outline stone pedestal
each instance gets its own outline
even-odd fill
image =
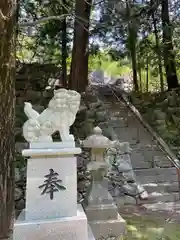
[[[48,146],[44,143],[40,143],[36,144],[31,144],[31,148],[23,151],[23,156],[30,156],[27,163],[27,177],[26,200],[26,209],[20,215],[14,226],[14,240],[47,240],[51,239],[56,240],[83,240],[94,239],[90,231],[88,234],[88,228],[87,219],[82,207],[77,204],[77,178],[76,157],[73,156],[80,153],[81,149],[73,147],[70,148],[70,144],[60,143],[50,143]]]
[[[26,220],[26,211],[22,212],[19,217],[14,226],[14,240],[49,240],[51,239],[56,240],[88,240],[88,230],[87,219],[85,214],[84,211],[80,205],[78,205],[77,211],[75,215],[70,217],[60,217],[62,218],[54,217],[48,218],[41,220]],[[90,239],[94,240],[91,235]]]
[[[108,190],[102,187],[101,191],[101,193],[103,188],[104,194],[102,194],[107,196],[107,199],[102,200],[102,202],[98,204],[99,203],[90,204],[85,207],[86,214],[93,233],[96,239],[102,238],[103,237],[105,238],[111,236],[118,237],[116,238],[123,236],[126,232],[126,223],[124,219],[119,215],[117,207],[114,203],[112,198],[110,194],[109,195]]]

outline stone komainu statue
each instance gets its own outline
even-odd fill
[[[31,103],[25,102],[24,111],[28,119],[23,126],[23,134],[25,139],[29,142],[52,142],[52,135],[54,132],[59,131],[62,141],[74,141],[74,137],[69,132],[70,126],[74,123],[76,115],[80,105],[80,98],[81,98],[80,94],[75,91],[63,89],[59,89],[54,91],[54,97],[50,101],[47,109],[46,109],[40,114],[33,109]]]

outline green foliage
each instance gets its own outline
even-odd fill
[[[180,143],[180,134],[179,136],[180,128],[180,94],[179,90],[175,90],[177,91],[173,91],[161,93],[156,93],[152,94],[152,93],[140,95],[134,94],[132,96],[132,101],[139,110],[146,120],[158,133],[165,141],[171,147],[179,147]],[[174,148],[171,149],[174,150]]]
[[[18,50],[17,57],[21,60],[35,61],[42,62],[54,63],[58,65],[60,64],[62,56],[61,55],[62,26],[62,21],[56,20],[49,20],[40,25],[35,26],[32,28],[33,32],[33,36],[29,37],[24,37],[24,35],[27,35],[28,29],[21,29],[22,32],[19,32]],[[38,0],[27,0],[25,1],[20,1],[20,5],[19,18],[20,21],[35,21],[39,19],[51,16],[59,16],[63,14],[64,8],[69,14],[72,11],[73,1],[66,0],[66,5],[61,0],[60,2],[56,0],[47,1],[45,4],[44,1]],[[67,20],[68,24],[67,31],[67,47],[69,48],[72,40],[70,32],[71,30],[71,22],[69,18]],[[33,59],[30,57],[33,56]]]
[[[18,38],[17,42],[20,44],[17,44],[16,57],[20,62],[28,62],[35,61],[34,56],[34,50],[35,40],[33,38],[23,35],[25,34],[20,33],[18,34]]]
[[[92,18],[90,29],[90,39],[92,43],[90,45],[89,70],[91,71],[100,68],[99,64],[101,61],[101,69],[111,75],[115,76],[132,75],[131,64],[132,51],[135,51],[137,65],[138,83],[142,92],[160,90],[160,83],[158,59],[158,54],[152,19],[152,11],[150,1],[129,1],[127,2],[116,0],[111,1],[105,0],[92,6]],[[22,61],[32,62],[33,61],[53,63],[59,66],[61,65],[62,55],[61,43],[62,41],[62,25],[60,21],[56,20],[51,20],[42,25],[34,27],[34,35],[31,37],[27,37],[24,30],[20,32],[18,37],[19,41],[17,52],[17,58]],[[58,1],[54,0],[46,2],[39,0],[27,0],[25,1],[20,1],[20,21],[36,20],[43,17],[60,15],[65,11],[73,14],[75,1]],[[180,77],[180,48],[179,39],[180,25],[177,16],[176,7],[173,2],[171,12],[174,13],[173,20],[173,32],[178,76]],[[73,18],[67,17],[67,32],[68,64],[68,72],[70,69],[73,29]],[[161,17],[159,5],[153,7],[156,19],[160,45],[159,47],[161,54],[163,48],[161,32],[162,28],[160,19]],[[163,67],[164,84],[166,79]],[[94,21],[97,16],[98,20]]]
[[[89,70],[92,71],[97,69],[101,69],[108,74],[114,76],[114,77],[118,77],[124,75],[129,75],[131,72],[131,67],[128,60],[126,63],[123,59],[118,61],[112,60],[112,58],[110,54],[108,54],[108,51],[103,51],[105,52],[98,53],[98,55],[90,55],[89,60]]]
[[[138,216],[137,214],[132,216],[129,213],[129,216],[121,216],[124,217],[127,221],[127,236],[121,239],[124,240],[128,240],[132,239],[137,240],[175,240],[179,239],[180,235],[180,233],[179,228],[177,223],[171,223],[167,220],[163,219],[164,218],[159,215],[158,217],[156,216],[153,217],[146,214]]]

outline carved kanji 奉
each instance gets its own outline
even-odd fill
[[[65,190],[67,189],[63,186],[59,184],[63,181],[59,179],[58,178],[59,174],[53,171],[55,170],[51,169],[50,169],[48,174],[44,176],[47,179],[44,182],[44,184],[39,186],[40,189],[44,188],[44,189],[41,194],[42,195],[46,194],[44,193],[50,194],[50,199],[52,200],[54,197],[54,193],[59,191],[61,190]]]

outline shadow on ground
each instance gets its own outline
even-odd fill
[[[174,213],[166,215],[157,212],[155,213],[151,213],[149,212],[147,213],[143,211],[139,211],[136,208],[134,212],[131,208],[131,212],[127,211],[120,214],[127,222],[127,236],[122,240],[179,240],[180,238],[180,223],[174,222]]]

